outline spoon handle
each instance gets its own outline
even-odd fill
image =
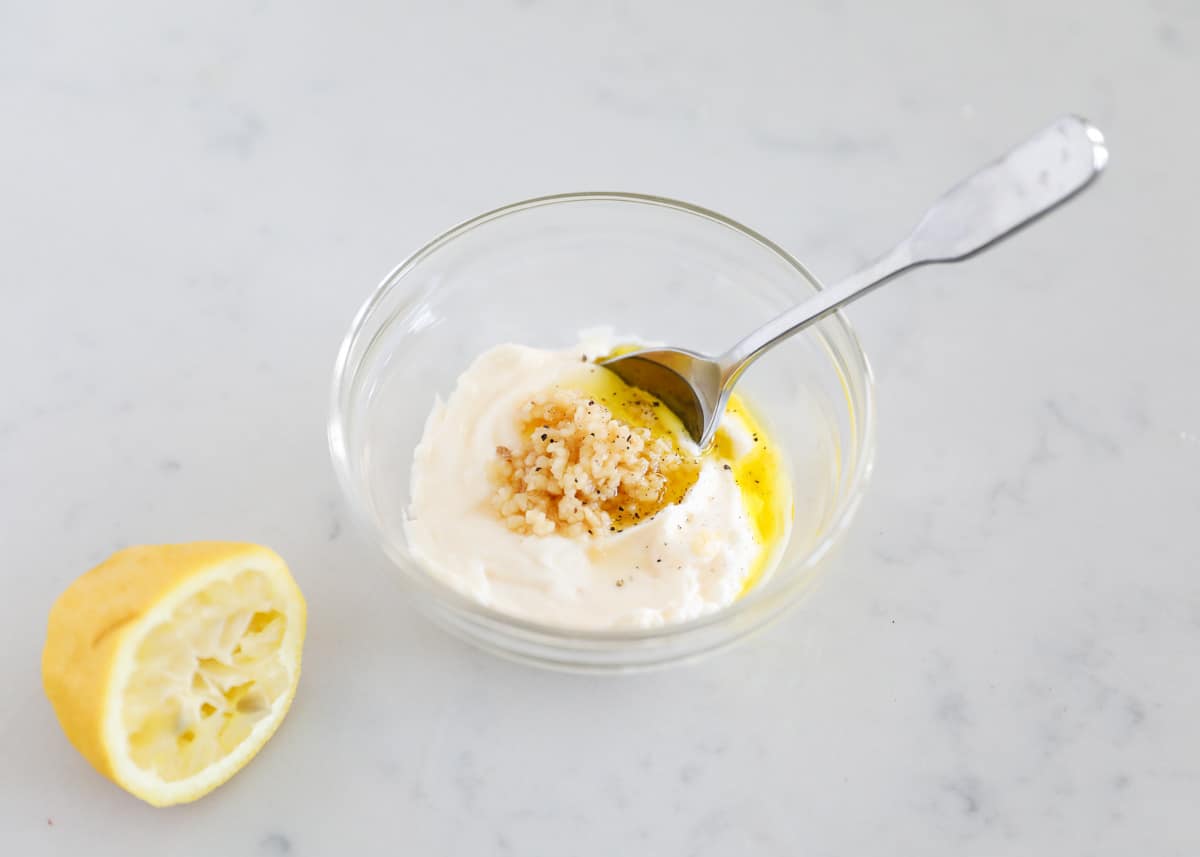
[[[853,301],[902,272],[924,264],[960,261],[1003,239],[1084,189],[1105,167],[1109,156],[1100,130],[1082,118],[1068,114],[947,192],[930,208],[908,238],[878,260],[751,333],[720,358],[725,385],[730,385],[755,358],[778,342]]]

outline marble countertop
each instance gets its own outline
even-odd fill
[[[0,239],[4,274],[0,290],[0,546],[0,852],[9,855],[742,855],[1196,855],[1200,850],[1200,410],[1197,282],[1200,7],[1191,0],[864,4],[841,2],[289,4],[7,3],[0,11]],[[926,270],[850,311],[877,371],[880,432],[875,480],[853,532],[818,594],[752,642],[697,666],[625,679],[562,676],[502,662],[453,640],[413,612],[374,549],[348,525],[327,458],[324,424],[332,357],[355,308],[390,266],[450,223],[511,200],[575,188],[637,190],[697,201],[751,224],[833,279],[885,248],[946,185],[1067,110],[1086,114],[1109,134],[1110,173],[1082,199],[967,267]],[[156,812],[99,778],[66,742],[40,689],[39,658],[48,606],[69,581],[120,545],[207,538],[260,540],[287,556],[311,604],[304,678],[291,715],[258,759],[226,786],[196,804]]]

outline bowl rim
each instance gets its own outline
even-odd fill
[[[373,515],[369,514],[351,475],[347,429],[349,415],[342,406],[343,394],[354,388],[358,365],[351,374],[350,358],[359,346],[366,323],[407,273],[437,250],[471,231],[490,222],[539,207],[568,203],[603,201],[655,206],[710,220],[742,234],[775,254],[818,291],[824,288],[820,281],[787,250],[750,227],[706,207],[664,196],[623,191],[578,191],[536,196],[497,207],[460,222],[425,243],[387,273],[357,311],[341,343],[334,365],[327,433],[330,454],[341,491],[349,501],[353,516],[368,529],[385,556],[422,587],[420,595],[487,625],[553,643],[621,643],[673,639],[710,629],[767,604],[760,626],[795,603],[804,581],[798,578],[792,585],[772,592],[758,586],[725,607],[689,620],[645,628],[578,629],[525,619],[482,604],[443,583],[411,557],[396,558]],[[857,368],[862,388],[862,407],[856,408],[847,391],[853,437],[857,440],[858,454],[845,496],[839,500],[839,509],[804,558],[792,566],[800,570],[812,567],[840,541],[856,514],[874,467],[875,431],[874,373],[857,335],[841,309],[821,320],[837,327],[850,348],[835,350],[816,324],[811,329],[826,350],[844,388],[847,384],[844,369]],[[373,348],[373,341],[364,345],[363,357]],[[858,367],[840,365],[847,358]],[[372,339],[382,334],[386,323]]]

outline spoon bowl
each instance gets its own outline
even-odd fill
[[[722,368],[719,363],[698,353],[682,349],[657,348],[640,350],[603,361],[603,365],[631,386],[650,392],[679,417],[686,431],[703,448],[711,441],[731,390],[722,380]]]

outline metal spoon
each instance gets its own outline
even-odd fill
[[[614,357],[602,363],[631,385],[652,393],[679,416],[686,430],[703,449],[712,441],[732,388],[752,362],[776,344],[862,296],[901,273],[925,264],[961,261],[1004,238],[1085,188],[1104,168],[1109,157],[1102,133],[1083,118],[1067,115],[947,192],[930,208],[910,236],[878,260],[757,329],[720,356],[712,357],[678,348],[649,348]]]

